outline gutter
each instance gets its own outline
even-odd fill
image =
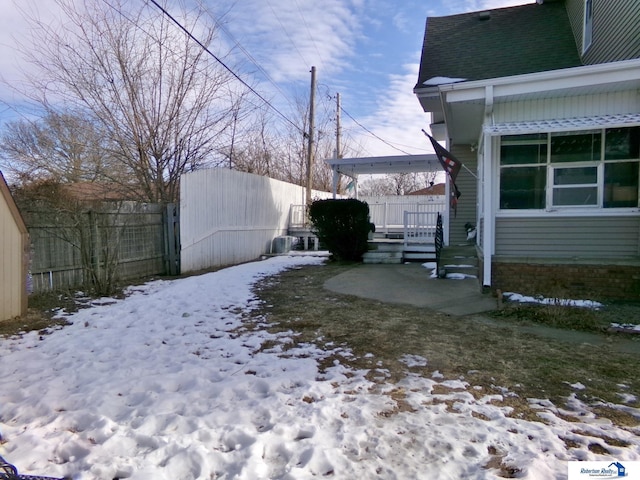
[[[442,93],[478,89],[484,89],[488,84],[497,87],[519,85],[528,83],[543,82],[548,82],[552,80],[562,80],[593,75],[605,74],[609,77],[613,74],[628,74],[623,78],[607,78],[604,83],[612,83],[627,80],[640,80],[640,58],[628,60],[574,67],[557,70],[553,70],[510,76],[471,81],[464,81],[420,88],[414,88],[414,93],[418,96],[431,96],[438,92]]]

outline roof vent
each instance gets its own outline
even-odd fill
[[[479,13],[478,17],[481,21],[485,21],[490,19],[491,17],[491,12],[489,11],[483,11]]]

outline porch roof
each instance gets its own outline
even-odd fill
[[[356,178],[361,174],[413,173],[442,170],[437,157],[434,153],[418,155],[388,156],[333,159],[325,159],[334,172],[348,176],[352,178]]]

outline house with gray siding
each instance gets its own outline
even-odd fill
[[[459,200],[457,217],[450,222],[450,244],[463,238],[465,222],[477,224],[477,245],[483,286],[496,290],[560,296],[579,295],[600,298],[640,298],[640,220],[639,199],[640,155],[640,11],[637,0],[542,0],[526,5],[441,17],[427,17],[419,77],[414,91],[424,111],[431,115],[431,133],[468,167],[459,173],[457,185],[465,193]]]

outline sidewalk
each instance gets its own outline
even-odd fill
[[[620,336],[611,337],[600,334],[559,329],[542,325],[519,325],[491,318],[481,313],[497,309],[497,300],[490,295],[481,293],[477,279],[471,278],[460,280],[430,278],[431,271],[419,264],[386,265],[382,264],[361,264],[326,281],[323,287],[332,291],[380,301],[387,303],[407,304],[419,307],[425,307],[454,316],[464,316],[469,315],[472,321],[503,328],[516,329],[520,332],[574,344],[587,344],[622,352],[640,354],[640,344],[636,338]]]
[[[397,303],[429,308],[452,315],[460,316],[480,313],[497,309],[496,299],[487,294],[481,294],[478,279],[468,278],[459,280],[430,278],[431,270],[416,263],[395,265],[381,264],[368,264],[356,265],[351,269],[326,281],[323,287],[332,291],[377,300],[388,303]]]

